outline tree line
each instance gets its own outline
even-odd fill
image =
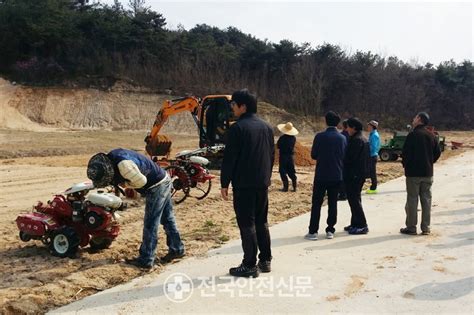
[[[468,59],[460,63],[446,61],[436,65],[430,64],[413,66],[393,56],[385,57],[369,52],[348,53],[338,46],[326,43],[313,47],[306,43],[299,44],[288,40],[273,43],[244,33],[233,27],[222,29],[203,24],[189,30],[179,27],[175,30],[166,29],[166,17],[146,6],[145,0],[131,0],[126,8],[116,0],[114,4],[90,3],[86,0],[0,0],[0,74],[12,80],[34,85],[60,85],[69,82],[85,86],[106,85],[118,79],[126,79],[157,90],[170,89],[177,94],[191,93],[201,95],[231,92],[244,86],[255,92],[259,98],[294,113],[316,117],[331,109],[345,116],[356,115],[365,119],[378,119],[385,127],[400,128],[410,121],[415,112],[424,110],[430,113],[437,128],[472,129],[474,113],[473,91],[474,87],[474,66]]]

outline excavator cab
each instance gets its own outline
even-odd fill
[[[224,144],[226,141],[226,132],[235,118],[231,109],[230,103],[231,99],[231,95],[209,95],[201,99],[193,96],[189,96],[165,101],[162,107],[157,114],[151,131],[145,138],[147,152],[151,157],[163,156],[167,157],[170,153],[172,144],[171,139],[164,135],[160,135],[159,132],[170,116],[185,112],[190,112],[198,128],[199,136],[199,145],[201,148]],[[218,159],[217,154],[211,153]]]
[[[230,96],[209,96],[202,99],[199,121],[200,137],[199,146],[201,147],[212,146],[226,143],[226,132],[230,126],[231,122],[235,120],[230,103]]]

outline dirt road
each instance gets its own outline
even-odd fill
[[[86,179],[85,169],[89,156],[98,151],[105,151],[115,147],[143,148],[143,134],[123,131],[113,132],[26,132],[0,131],[0,151],[3,157],[0,161],[0,269],[1,276],[0,295],[0,313],[41,313],[52,308],[66,304],[131,279],[140,275],[140,271],[123,263],[124,258],[136,256],[140,242],[143,214],[143,202],[130,200],[131,207],[121,216],[122,232],[109,250],[93,253],[87,247],[80,250],[75,259],[61,259],[51,256],[45,246],[39,242],[31,241],[25,244],[19,240],[15,219],[19,213],[30,210],[32,205],[38,200],[47,201],[52,195]],[[209,196],[202,201],[189,199],[175,207],[178,223],[189,256],[198,256],[228,241],[239,237],[231,204],[220,199],[217,179]],[[270,192],[270,211],[269,220],[272,225],[310,210],[312,184],[314,172],[312,167],[298,168],[299,191],[295,193],[284,193],[277,191],[280,186],[279,177],[275,169]],[[382,182],[402,175],[401,163],[380,163],[378,173]],[[175,136],[174,151],[196,147],[197,143],[194,136]],[[460,133],[456,139],[472,140],[472,134]],[[443,158],[455,155],[463,150],[446,151]],[[159,254],[165,254],[165,246],[160,241]],[[303,143],[310,144],[312,139],[301,139]],[[160,239],[164,240],[161,230]],[[159,268],[153,272],[161,272]]]

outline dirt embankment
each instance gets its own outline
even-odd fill
[[[138,91],[119,82],[108,91],[104,91],[93,89],[84,89],[32,87],[18,86],[0,78],[0,128],[40,131],[47,127],[51,127],[63,129],[96,129],[127,130],[150,130],[156,115],[164,100],[178,97],[176,96],[155,94],[144,91]],[[273,126],[292,120],[303,133],[313,133],[316,124],[309,119],[291,114],[268,103],[259,102],[259,115]],[[196,133],[196,126],[192,117],[189,113],[183,113],[170,117],[160,133]]]

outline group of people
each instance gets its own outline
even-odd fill
[[[246,89],[232,93],[231,108],[237,120],[227,131],[227,140],[221,170],[221,195],[224,200],[229,200],[229,187],[232,186],[233,204],[244,252],[242,263],[230,269],[229,274],[238,277],[257,277],[260,272],[270,272],[272,259],[271,240],[268,225],[268,195],[275,155],[275,148],[273,128],[257,116],[257,98]],[[324,196],[328,195],[328,215],[326,231],[327,238],[333,238],[337,219],[337,200],[342,186],[350,206],[352,215],[350,224],[344,228],[351,234],[364,234],[369,232],[361,201],[361,190],[368,174],[375,174],[376,158],[370,158],[375,151],[362,134],[363,124],[358,118],[347,118],[345,131],[340,134],[336,128],[340,121],[339,115],[331,111],[325,117],[328,128],[315,136],[311,152],[311,157],[317,161],[313,190],[311,217],[307,239],[316,240],[319,227],[320,214]],[[123,149],[116,149],[109,152],[96,154],[89,161],[87,175],[97,187],[117,185],[133,188],[146,197],[143,235],[138,257],[126,260],[126,262],[144,269],[151,269],[155,263],[155,255],[158,240],[157,227],[162,224],[166,233],[168,252],[159,262],[169,262],[184,255],[185,251],[175,219],[171,197],[171,180],[165,171],[149,158],[134,151]],[[433,163],[439,158],[440,152],[437,142],[425,127],[429,121],[427,113],[419,113],[413,121],[414,129],[407,138],[403,152],[403,164],[407,178],[406,226],[399,231],[405,234],[416,234],[417,216],[416,209],[419,195],[423,210],[421,229],[424,234],[429,233]],[[280,165],[279,169],[283,184],[282,191],[287,192],[289,188],[288,175],[292,182],[292,190],[297,191],[297,180],[293,157],[297,131],[291,123],[278,125],[278,129],[284,134],[277,142]],[[378,122],[372,121],[368,124],[373,127],[370,131],[376,133]],[[372,178],[371,191],[376,191],[376,178]]]
[[[337,220],[337,207],[338,195],[343,185],[352,213],[350,225],[343,228],[351,234],[365,234],[369,231],[361,200],[361,192],[368,171],[369,153],[369,144],[362,134],[363,125],[358,118],[348,118],[346,132],[349,134],[347,138],[336,129],[340,121],[340,116],[334,112],[330,111],[325,116],[327,127],[325,131],[317,134],[314,139],[310,157],[317,161],[313,189],[311,216],[307,234],[304,238],[317,241],[322,202],[327,193],[328,211],[327,226],[325,230],[327,239],[333,239]]]

